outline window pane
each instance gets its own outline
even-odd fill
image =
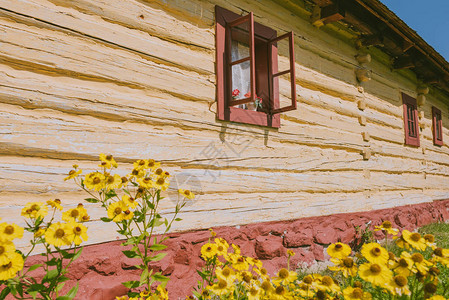
[[[248,93],[250,93],[250,63],[251,62],[248,61],[238,64],[232,66],[232,76],[231,80],[232,84],[231,83],[232,91],[231,89],[232,94],[232,98],[235,100],[243,99],[248,97]],[[243,104],[236,107],[242,108],[246,108],[246,104]]]
[[[249,57],[250,54],[249,47],[248,43],[245,43],[233,40],[231,43],[231,60],[232,62],[245,58]]]
[[[442,134],[441,130],[442,128],[440,127],[441,123],[441,116],[440,114],[436,114],[436,135],[437,139],[442,140]]]

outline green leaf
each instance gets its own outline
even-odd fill
[[[167,254],[168,253],[159,253],[154,256],[150,257],[146,257],[145,260],[146,262],[151,261],[159,261],[163,259]]]
[[[65,259],[72,259],[74,257],[74,253],[71,253],[67,251],[63,250],[59,250],[59,252],[63,255],[61,256]]]
[[[78,291],[78,281],[76,285],[77,286],[72,287],[69,291],[65,296],[70,298],[68,299],[73,299],[76,295]]]
[[[42,266],[42,264],[37,264],[33,265],[29,268],[27,272],[30,272],[35,270]]]
[[[165,276],[160,273],[156,273],[151,277],[156,281],[162,282],[161,283],[162,287],[164,287],[164,289],[166,285],[169,280],[169,278]]]
[[[148,278],[148,269],[146,268],[144,268],[140,276],[140,283],[138,284],[142,285],[146,283]]]
[[[42,282],[43,283],[48,282],[55,278],[59,275],[59,271],[56,269],[51,269],[53,270],[48,270],[46,275],[43,277]]]
[[[81,254],[81,253],[83,249],[84,248],[80,248],[75,254],[73,258],[73,260],[74,260],[78,259]]]
[[[7,287],[3,289],[0,293],[0,299],[5,299],[8,294],[10,293],[10,289],[8,285]]]
[[[98,199],[92,198],[85,198],[84,200],[90,203],[97,203],[100,201]]]
[[[126,287],[131,289],[134,288],[139,287],[140,285],[139,281],[129,281],[121,283]]]
[[[150,246],[150,249],[154,251],[158,251],[166,249],[167,247],[166,245],[158,244],[154,244]]]
[[[66,283],[67,282],[61,282],[63,283],[59,283],[56,288],[55,290],[58,292],[63,288]]]
[[[137,256],[139,256],[137,252],[130,250],[124,250],[126,251],[122,251],[125,255],[126,256],[129,258],[139,257]]]
[[[182,218],[176,218],[175,221],[182,221]]]
[[[104,222],[110,222],[113,220],[106,217],[102,217],[101,220]]]

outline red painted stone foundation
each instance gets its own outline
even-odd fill
[[[387,209],[365,212],[339,214],[328,216],[312,217],[295,220],[252,224],[233,227],[225,227],[213,228],[218,237],[225,238],[228,242],[240,245],[243,255],[257,257],[262,260],[266,269],[272,274],[280,268],[286,266],[286,249],[292,249],[297,254],[292,258],[291,266],[303,262],[310,263],[316,260],[320,261],[326,259],[324,251],[328,244],[338,241],[349,243],[355,239],[355,226],[363,226],[371,220],[371,226],[378,225],[385,220],[390,220],[397,228],[413,230],[418,227],[432,222],[449,220],[449,199],[427,203],[404,206]],[[126,294],[127,290],[120,282],[139,279],[139,272],[132,266],[138,262],[124,256],[121,251],[120,240],[102,244],[86,246],[81,257],[72,265],[69,275],[71,279],[66,285],[67,290],[77,282],[79,283],[79,291],[76,299],[108,300]],[[199,278],[195,271],[203,266],[203,262],[199,256],[201,247],[208,239],[210,235],[208,229],[191,232],[173,233],[166,242],[168,255],[161,261],[153,267],[171,278],[167,286],[169,291],[170,299],[185,299],[185,295],[190,295]],[[35,255],[27,263],[28,267],[43,258]]]

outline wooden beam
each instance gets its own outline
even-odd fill
[[[345,9],[341,2],[339,1],[335,1],[334,3],[321,8],[321,13],[320,18],[323,22],[325,24],[329,23],[336,22],[343,19],[345,16]]]
[[[415,63],[412,57],[403,55],[405,56],[400,56],[395,58],[393,62],[393,68],[396,69],[406,69],[415,67]]]
[[[383,46],[383,37],[382,37],[379,35],[370,35],[366,36],[362,36],[361,39],[361,45],[365,47],[376,46]]]

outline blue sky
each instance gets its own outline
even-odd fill
[[[425,1],[421,0],[379,0],[383,3],[414,30],[429,44],[449,62],[449,0],[429,0]]]

